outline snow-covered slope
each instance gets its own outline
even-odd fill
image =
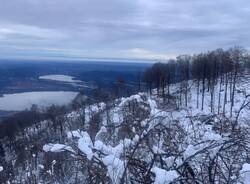
[[[49,144],[44,146],[44,151],[69,151],[74,157],[78,155],[77,150],[82,153],[89,163],[93,163],[93,160],[98,160],[97,167],[103,167],[103,172],[107,172],[108,179],[113,183],[122,183],[128,181],[142,183],[146,181],[160,184],[184,182],[219,181],[226,180],[222,175],[232,174],[228,180],[234,182],[243,180],[239,172],[244,162],[246,162],[249,137],[245,133],[248,128],[248,123],[250,119],[248,105],[239,112],[240,108],[248,101],[247,95],[249,92],[249,84],[245,81],[238,85],[235,97],[235,104],[233,108],[233,116],[230,118],[230,103],[226,103],[226,114],[211,113],[210,101],[211,99],[209,91],[205,93],[203,110],[197,107],[196,87],[189,80],[188,106],[180,105],[178,108],[171,103],[163,103],[163,99],[159,98],[157,94],[151,96],[146,93],[140,93],[129,97],[116,100],[115,105],[107,110],[104,103],[100,106],[103,108],[96,108],[94,113],[101,112],[101,118],[99,130],[94,138],[91,139],[87,130],[83,131],[77,130],[68,132],[68,140],[69,144],[61,146]],[[237,130],[237,134],[231,130],[231,125],[235,123],[235,118],[239,114]],[[178,96],[178,83],[171,87],[172,94]],[[90,120],[90,111],[86,109],[87,120]],[[70,145],[76,145],[77,149],[71,148]],[[214,99],[218,99],[218,93],[214,95]],[[214,109],[219,109],[215,101]],[[243,146],[246,150],[241,150]]]
[[[179,84],[172,85],[170,89],[172,97],[164,101],[162,97],[154,91],[152,95],[146,93],[139,93],[126,98],[122,98],[104,103],[93,104],[69,113],[61,120],[64,128],[63,132],[55,131],[53,135],[44,133],[45,127],[50,125],[51,121],[43,122],[41,128],[32,127],[28,131],[40,135],[53,136],[42,146],[43,152],[33,158],[38,158],[38,164],[33,171],[27,170],[26,174],[35,172],[40,182],[65,183],[79,183],[83,182],[90,183],[154,183],[158,184],[177,183],[246,183],[249,177],[250,139],[250,124],[249,107],[250,81],[246,78],[237,84],[232,117],[230,113],[231,104],[228,100],[225,106],[225,113],[222,113],[222,107],[218,108],[219,93],[221,93],[221,102],[224,102],[223,90],[219,90],[220,86],[216,85],[215,93],[213,97],[213,109],[211,113],[211,92],[206,90],[204,94],[204,109],[197,105],[197,88],[194,81],[189,81],[188,101],[187,106],[179,101]],[[23,176],[25,182],[31,177]],[[200,103],[203,95],[199,95]]]

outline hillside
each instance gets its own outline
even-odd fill
[[[220,101],[224,103],[224,90],[228,90],[228,94],[230,94],[229,86],[225,89],[225,85],[218,83],[215,88],[213,107],[211,109],[211,92],[207,89],[204,94],[204,104],[203,111],[200,104],[202,100],[202,95],[198,96],[200,103],[197,103],[197,89],[195,80],[188,80],[188,104],[180,103],[180,90],[181,82],[170,85],[170,97],[165,100],[155,89],[151,95],[145,92],[136,94],[129,97],[84,106],[65,115],[43,121],[27,129],[14,141],[10,142],[2,141],[2,147],[5,151],[0,173],[3,182],[18,183],[123,183],[154,183],[158,184],[173,183],[247,183],[250,177],[248,173],[250,167],[249,156],[249,126],[250,81],[246,73],[243,77],[239,78],[236,87],[235,102],[231,113],[231,107],[230,98],[227,96],[224,114],[222,104],[217,103],[220,94]]]

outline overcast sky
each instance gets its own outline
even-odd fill
[[[231,46],[238,45],[248,48],[250,47],[250,0],[0,0],[0,58],[21,58],[70,59],[93,58],[130,58],[153,59],[163,59],[172,58],[180,54],[190,54],[218,48],[218,47],[227,48]]]

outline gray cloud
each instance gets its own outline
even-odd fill
[[[138,0],[52,0],[0,0],[0,57],[19,57],[64,58],[105,57],[116,58],[136,58],[163,59],[184,53],[193,53],[221,47],[225,48],[236,45],[240,45],[249,48],[250,46],[250,26],[248,22],[248,17],[250,17],[250,0]]]

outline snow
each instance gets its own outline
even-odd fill
[[[91,160],[94,154],[93,149],[98,150],[103,153],[104,153],[104,157],[100,158],[107,167],[108,171],[108,175],[111,179],[113,183],[119,183],[120,180],[124,171],[124,161],[121,160],[120,157],[123,152],[124,148],[124,146],[128,146],[132,143],[131,142],[130,140],[126,139],[119,143],[117,146],[113,147],[105,145],[102,141],[98,140],[95,141],[94,146],[93,144],[88,133],[87,132],[73,131],[68,133],[68,138],[77,137],[79,138],[78,142],[78,146],[79,150],[85,154],[88,160]],[[102,131],[106,131],[106,128],[102,127]],[[136,138],[134,139],[138,139],[138,135],[134,137]]]
[[[93,149],[93,144],[89,135],[87,132],[82,132],[82,136],[78,141],[78,148],[84,153],[85,153],[88,159],[91,160],[93,156],[92,147]]]
[[[240,172],[241,178],[242,176],[243,182],[245,184],[250,184],[250,164],[246,163],[245,164],[244,163]]]
[[[87,156],[88,160],[91,160],[93,156],[93,153],[92,148],[94,147],[91,139],[88,133],[84,131],[77,130],[75,131],[71,131],[67,133],[67,137],[70,139],[74,138],[78,138],[78,147],[82,153],[83,152]]]
[[[208,140],[213,141],[211,140],[218,141],[222,140],[222,139],[221,135],[217,134],[213,132],[205,132],[204,137],[203,135],[203,140],[206,140],[204,141]]]
[[[49,143],[51,144],[47,144],[43,146],[43,150],[46,152],[58,152],[67,151],[74,152],[74,150],[69,146],[62,144],[53,144]]]
[[[67,133],[67,135],[68,139],[77,138],[81,138],[82,136],[81,131],[79,130],[74,130],[76,131],[71,131]]]
[[[152,114],[156,114],[158,112],[157,107],[157,105],[155,101],[149,98],[148,101],[151,111]]]
[[[246,163],[244,164],[243,164],[241,172],[250,172],[250,164]]]
[[[37,166],[41,169],[44,169],[44,165],[40,164]]]
[[[153,148],[154,153],[159,154],[165,154],[165,152],[161,149],[158,147],[154,145]]]
[[[118,123],[121,122],[121,119],[118,113],[114,113],[113,116],[113,121],[114,123]]]
[[[154,184],[168,184],[174,181],[178,176],[177,172],[172,170],[173,171],[167,171],[163,169],[157,167],[153,167],[155,168],[152,168],[152,172],[154,172],[156,176],[155,179]]]
[[[190,145],[189,144],[184,153],[184,157],[187,158],[193,155],[198,151],[195,147],[196,146]]]
[[[81,82],[83,82],[79,80],[75,80],[74,77],[67,75],[43,75],[45,76],[40,76],[39,79],[47,80],[51,80],[63,82],[67,82],[72,83]]]
[[[97,140],[96,142],[95,140],[95,147],[96,149],[101,151],[105,153],[110,152],[110,147],[106,146],[102,141]]]
[[[107,156],[102,159],[104,164],[107,166],[108,171],[108,175],[111,179],[113,184],[114,183],[120,183],[120,179],[122,178],[122,175],[124,171],[124,161],[121,160],[116,157],[114,156],[116,155],[109,155]]]
[[[121,104],[120,102],[119,107],[123,106],[128,102],[134,100],[138,102],[139,104],[139,102],[143,102],[143,99],[141,98],[141,94],[135,94],[137,95],[133,95],[127,98],[121,98]]]
[[[140,136],[136,134],[133,139],[134,142],[138,142],[140,137],[138,137]]]
[[[124,142],[120,142],[117,146],[113,147],[105,145],[104,143],[100,141],[96,141],[95,144],[95,148],[101,151],[106,154],[108,155],[103,158],[102,159],[103,163],[107,166],[108,171],[108,175],[111,179],[113,183],[120,183],[120,180],[124,171],[124,167],[126,163],[122,160],[120,158],[124,150],[124,147],[128,147],[131,143],[131,141],[127,139],[126,139],[122,141]]]
[[[156,154],[162,154],[167,155],[168,150],[164,145],[164,135],[153,135],[148,133],[154,132],[157,125],[160,129],[162,125],[168,128],[170,135],[172,130],[177,132],[176,136],[181,133],[183,137],[182,141],[175,144],[180,154],[163,158],[166,164],[166,170],[159,168],[159,164],[154,163],[152,171],[155,175],[155,184],[165,184],[170,183],[179,177],[178,173],[173,169],[183,164],[184,161],[190,161],[193,167],[198,170],[199,163],[204,161],[205,155],[211,158],[217,154],[223,144],[229,137],[214,128],[214,123],[220,123],[222,116],[210,112],[209,102],[210,98],[209,93],[205,93],[205,102],[204,111],[196,107],[196,95],[191,96],[191,93],[196,92],[195,87],[191,89],[188,106],[180,105],[177,111],[176,107],[170,108],[166,107],[162,108],[157,95],[150,96],[145,93],[141,93],[125,98],[121,98],[115,101],[116,105],[109,110],[109,117],[105,113],[101,113],[102,117],[101,128],[97,134],[94,142],[92,142],[88,133],[77,130],[68,133],[68,138],[78,143],[77,146],[82,153],[86,156],[88,160],[92,160],[93,156],[102,162],[107,168],[107,174],[114,183],[119,183],[124,171],[124,168],[127,164],[124,158],[124,151],[132,150],[138,141],[142,140],[144,136],[152,135],[152,141],[151,150]],[[146,109],[149,114],[147,117],[133,126],[135,122],[131,122],[131,128],[134,137],[129,139],[120,139],[118,135],[119,129],[123,124],[124,113],[124,107],[132,102],[136,102],[138,106]],[[91,112],[100,112],[105,106],[105,104],[92,105],[85,109],[86,119],[87,124],[90,117]],[[244,164],[240,173],[245,182],[250,181],[250,164]],[[151,159],[151,153],[147,153],[143,148],[139,147],[135,155],[139,155],[142,160],[146,162]],[[110,125],[115,125],[114,132],[109,141],[109,136],[104,136],[110,132],[109,125],[107,125],[107,117],[110,118]],[[247,116],[244,110],[239,118]],[[234,108],[238,108],[240,102],[237,101]],[[72,117],[76,116],[75,112],[70,114]],[[141,125],[140,131],[136,126]],[[238,96],[237,99],[245,99]],[[171,141],[175,141],[174,135]],[[228,105],[227,103],[226,110],[228,112]]]
[[[1,167],[0,165],[0,172],[2,172],[4,170],[2,165]]]
[[[33,104],[37,105],[39,107],[47,107],[53,105],[65,105],[69,103],[76,97],[77,93],[77,92],[56,91],[42,91],[40,92],[28,92],[12,94],[6,94],[1,97],[0,98],[0,110],[9,111],[20,111],[31,108]]]

